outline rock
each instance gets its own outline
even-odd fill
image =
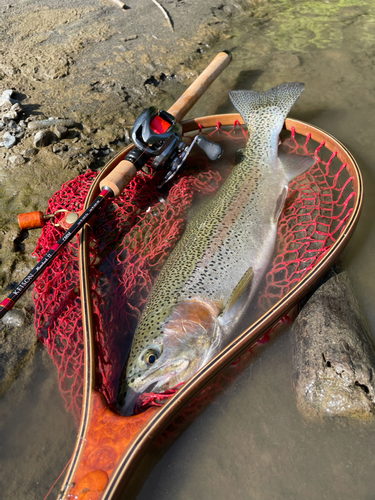
[[[18,309],[13,309],[8,312],[5,315],[2,319],[3,324],[14,327],[20,327],[24,325],[26,317],[26,315],[25,311]]]
[[[16,111],[11,109],[6,113],[3,115],[2,120],[3,122],[7,124],[8,123],[12,120],[16,120],[18,116],[17,112]]]
[[[40,130],[47,129],[55,125],[61,125],[65,127],[70,128],[74,127],[78,125],[78,123],[73,120],[65,119],[47,119],[49,120],[45,120],[33,121],[28,123],[28,129],[31,130]]]
[[[124,130],[124,141],[126,145],[129,145],[131,142],[131,133],[132,129],[128,127],[127,126]]]
[[[20,155],[9,156],[9,161],[12,165],[16,166],[24,164],[26,160]]]
[[[28,158],[31,157],[32,157],[38,154],[39,150],[35,148],[28,148],[28,149],[24,151],[23,155]]]
[[[16,102],[16,103],[12,105],[11,110],[11,111],[15,111],[18,115],[19,114],[23,112],[23,108],[21,106],[19,102]]]
[[[5,89],[0,97],[0,107],[10,109],[12,105],[19,101],[17,101],[13,99],[11,99],[12,93],[13,95],[13,90],[11,89],[7,89],[6,91]]]
[[[20,155],[13,155],[15,156],[10,156],[9,159],[10,163],[15,166],[19,165],[23,165],[26,161],[24,157]]]
[[[41,130],[35,135],[34,140],[34,145],[36,148],[45,147],[49,145],[55,139],[55,135],[49,130]]]
[[[3,145],[8,149],[12,148],[15,144],[16,143],[16,139],[14,135],[10,134],[9,132],[5,132],[5,133],[3,136]]]
[[[68,150],[68,146],[65,144],[55,144],[52,149],[55,154],[57,154]]]
[[[355,419],[373,419],[375,415],[375,353],[372,341],[367,330],[366,322],[356,300],[347,276],[345,272],[330,278],[309,298],[293,325],[292,334],[293,381],[297,400],[297,406],[302,415],[310,420],[325,417],[343,417]]]
[[[54,128],[54,132],[58,138],[58,139],[62,139],[66,137],[68,134],[68,128],[65,126],[60,124],[56,124]]]

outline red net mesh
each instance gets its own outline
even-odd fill
[[[207,134],[214,141],[223,143],[225,153],[220,174],[205,160],[195,157],[191,158],[186,169],[164,195],[155,188],[160,181],[160,175],[139,174],[118,199],[109,202],[98,216],[90,243],[90,270],[97,348],[97,387],[111,404],[115,402],[120,372],[130,348],[133,333],[150,290],[159,270],[184,229],[187,211],[194,198],[211,194],[217,191],[221,179],[228,171],[228,165],[233,164],[235,150],[245,144],[246,132],[237,121],[232,127],[224,128],[218,123],[216,128]],[[294,131],[283,143],[290,153],[315,156],[317,161],[309,172],[295,180],[290,187],[284,211],[280,219],[277,249],[263,288],[260,292],[258,314],[276,302],[300,280],[328,250],[343,229],[353,207],[353,186],[345,167],[330,152],[328,157],[323,143],[319,146],[304,138],[301,144]],[[36,283],[34,297],[36,312],[35,324],[38,336],[46,345],[58,369],[60,388],[68,407],[79,418],[82,394],[83,354],[83,335],[80,302],[78,262],[78,243],[76,239],[68,245]],[[47,213],[53,213],[60,209],[76,211],[82,208],[86,195],[97,174],[88,172],[65,184],[50,200]],[[49,223],[44,228],[34,254],[39,258],[63,235],[64,230]],[[166,398],[174,394],[177,388],[163,395],[145,394],[138,403],[138,412],[151,405],[160,404]],[[267,334],[262,342],[269,341]]]

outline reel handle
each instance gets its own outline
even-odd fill
[[[199,76],[188,88],[178,100],[169,108],[168,113],[174,116],[178,123],[193,106],[203,94],[211,84],[228,65],[232,61],[232,56],[230,52],[223,51],[219,53]],[[106,186],[110,188],[114,193],[114,197],[118,197],[126,186],[127,186],[137,173],[136,167],[129,161],[123,159],[100,183],[101,190]]]

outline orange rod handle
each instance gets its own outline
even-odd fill
[[[43,212],[39,211],[35,211],[35,212],[24,213],[18,215],[18,222],[21,229],[22,230],[27,229],[31,229],[43,227],[45,225],[45,221]]]
[[[180,98],[169,108],[168,112],[174,116],[177,122],[181,121],[182,119],[203,94],[211,84],[231,62],[232,56],[230,52],[220,52],[199,76],[188,88]]]
[[[179,99],[172,106],[168,111],[174,116],[177,122],[181,120],[203,94],[210,85],[227,66],[231,61],[232,57],[230,52],[220,52],[193,83],[189,87]],[[124,189],[136,175],[137,171],[133,164],[126,160],[122,160],[114,169],[113,171],[100,182],[100,188],[107,186],[114,192],[114,196],[118,197]]]
[[[128,185],[135,176],[137,172],[136,167],[130,162],[126,160],[122,160],[100,183],[100,188],[102,189],[106,186],[110,188],[114,192],[114,197],[118,197],[126,186]]]

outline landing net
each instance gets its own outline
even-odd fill
[[[219,122],[214,129],[202,131],[212,140],[223,145],[225,153],[219,165],[197,156],[190,158],[186,169],[165,193],[157,190],[162,174],[139,173],[117,200],[108,202],[94,226],[90,246],[90,271],[97,354],[96,372],[97,388],[103,394],[110,405],[115,403],[121,369],[127,357],[135,328],[156,276],[181,235],[192,203],[207,198],[215,193],[235,162],[235,151],[246,144],[246,130],[236,121],[232,127],[222,127]],[[354,191],[352,179],[334,153],[315,143],[308,137],[299,136],[293,131],[284,136],[283,145],[289,153],[312,156],[317,160],[309,171],[292,182],[279,224],[277,245],[273,259],[257,299],[258,305],[249,318],[249,325],[293,288],[326,253],[344,229],[354,205]],[[44,342],[58,370],[60,388],[68,409],[79,419],[82,398],[84,353],[79,278],[77,238],[65,248],[35,284],[34,297],[36,311],[35,324],[38,337]],[[88,172],[63,185],[50,201],[47,213],[53,213],[60,209],[76,211],[81,209],[89,189],[97,174]],[[63,234],[63,229],[48,222],[43,229],[35,253],[39,261],[45,253]],[[139,402],[138,411],[163,402],[163,395],[145,394]],[[169,391],[164,397],[172,396],[177,388]]]

